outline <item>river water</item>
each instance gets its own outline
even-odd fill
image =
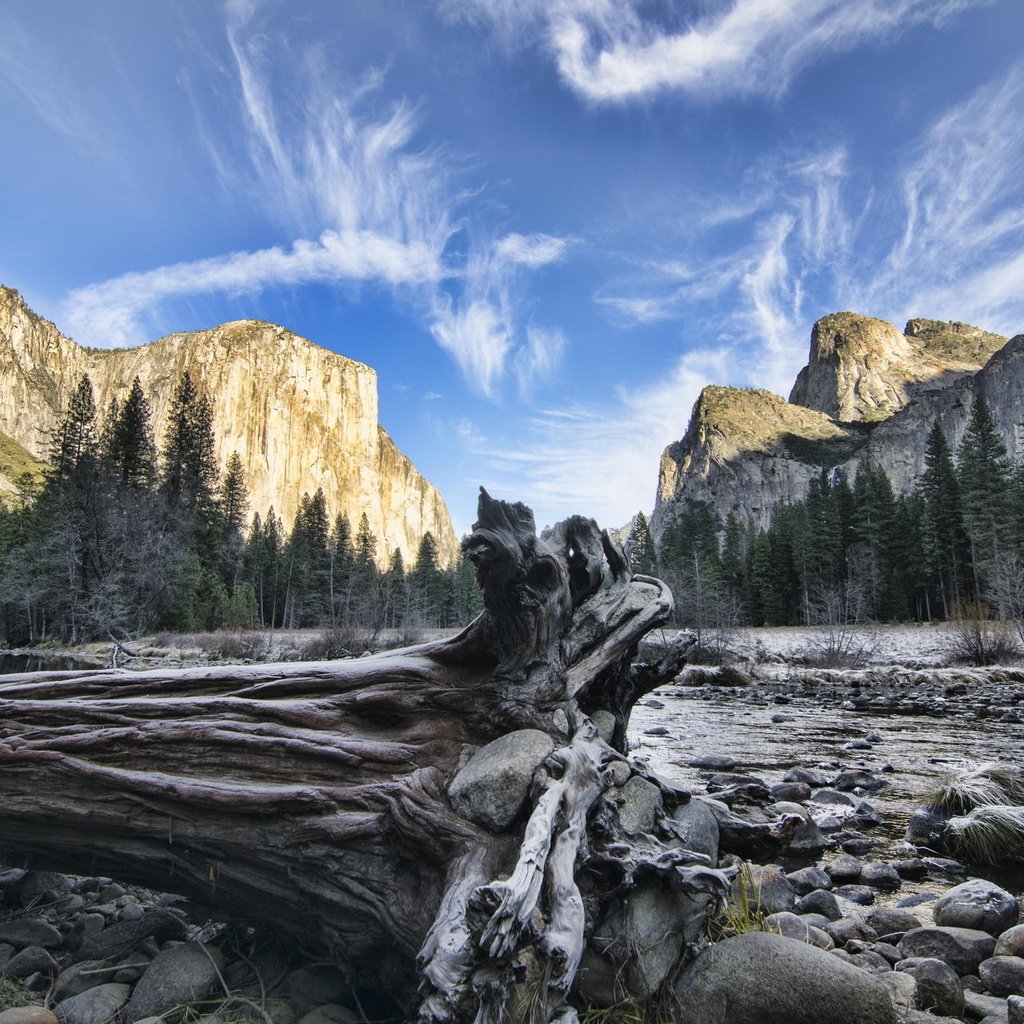
[[[911,813],[945,777],[966,766],[995,761],[1024,763],[1024,724],[987,719],[967,721],[955,716],[895,715],[848,710],[814,695],[785,697],[787,704],[759,703],[737,690],[697,696],[666,688],[651,695],[660,708],[643,701],[634,708],[629,734],[632,753],[646,757],[653,770],[695,792],[702,792],[711,772],[688,767],[688,762],[706,755],[729,755],[738,762],[734,771],[754,774],[772,785],[792,767],[819,768],[832,774],[840,767],[866,767],[877,771],[891,767],[883,776],[889,784],[868,798],[884,817],[884,824],[865,834],[879,842],[873,857],[899,859],[909,856],[902,847]],[[971,874],[982,874],[1018,893],[1024,893],[1024,865],[1010,868],[971,868]],[[882,738],[868,750],[842,750],[844,745],[876,732]],[[668,736],[645,736],[646,729],[667,728]],[[782,715],[789,721],[772,721]]]
[[[80,669],[95,668],[95,664],[68,657],[52,656],[42,657],[35,655],[0,653],[0,675],[18,673],[44,671],[64,671]]]

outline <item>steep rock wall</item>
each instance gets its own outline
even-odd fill
[[[399,547],[408,563],[414,560],[421,536],[429,530],[437,539],[442,561],[451,561],[457,554],[457,541],[447,508],[437,490],[420,475],[378,424],[376,372],[370,367],[329,351],[277,325],[251,320],[236,321],[205,331],[175,334],[138,348],[115,350],[86,349],[61,335],[56,326],[31,312],[16,291],[0,287],[0,430],[37,457],[45,456],[48,437],[83,373],[91,377],[99,410],[106,410],[114,398],[123,399],[136,374],[149,398],[158,445],[162,442],[174,388],[186,370],[212,398],[218,463],[223,471],[232,452],[238,451],[246,470],[252,510],[265,514],[270,505],[290,526],[303,495],[322,487],[331,512],[347,512],[354,530],[363,511],[378,539],[382,563]]]
[[[924,469],[925,440],[933,422],[938,419],[955,451],[964,432],[975,395],[985,397],[1012,455],[1024,458],[1024,336],[1007,339],[963,323],[912,319],[902,335],[892,324],[851,313],[836,313],[818,320],[812,332],[810,360],[798,377],[788,402],[769,392],[717,387],[705,388],[696,404],[685,436],[663,453],[651,527],[656,539],[681,503],[707,501],[724,518],[731,513],[747,522],[766,527],[774,504],[803,499],[810,481],[827,467],[854,479],[859,466],[869,461],[884,468],[900,494],[912,489]]]

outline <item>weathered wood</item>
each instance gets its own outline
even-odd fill
[[[607,795],[617,771],[621,786],[628,714],[637,697],[678,671],[685,645],[670,648],[658,665],[634,665],[638,641],[669,616],[672,597],[662,582],[632,575],[620,549],[590,520],[574,517],[538,539],[528,507],[494,501],[482,491],[477,525],[465,544],[484,594],[485,612],[455,638],[352,661],[178,670],[66,672],[14,677],[0,685],[0,853],[67,870],[106,873],[189,895],[228,915],[269,919],[306,940],[322,943],[347,968],[411,1001],[418,987],[425,1021],[494,1021],[531,963],[542,979],[535,1004],[544,1020],[572,1019],[575,976],[597,913],[644,875],[659,874],[680,891],[721,893],[727,881],[675,841],[667,814],[686,795],[667,791],[654,833],[627,836]],[[528,727],[550,735],[556,749],[535,774],[528,807],[501,833],[457,812],[446,789],[471,752],[497,738]],[[606,744],[589,716],[609,711],[616,725]]]

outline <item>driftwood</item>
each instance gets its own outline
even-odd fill
[[[696,951],[705,907],[725,891],[728,879],[682,845],[671,813],[689,797],[625,762],[625,731],[633,702],[679,670],[686,644],[671,645],[654,665],[634,663],[640,640],[669,616],[672,596],[663,582],[632,574],[621,550],[592,521],[575,516],[537,539],[531,510],[481,493],[478,523],[464,545],[483,591],[486,611],[459,635],[447,640],[349,661],[131,672],[103,670],[14,677],[0,685],[0,856],[30,858],[33,866],[105,874],[188,895],[225,915],[268,919],[297,936],[323,944],[346,970],[385,988],[428,1021],[498,1021],[512,1006],[528,1006],[532,1019],[572,1021],[580,999],[581,961],[613,978],[606,1001],[637,992],[638,949],[612,950],[599,925],[645,885],[688,908],[676,961]],[[524,780],[474,778],[476,750],[501,737],[516,750],[542,742]],[[629,794],[639,789],[654,800],[649,821],[640,825],[626,812]],[[508,823],[494,824],[491,807],[514,798],[518,784],[524,798]]]

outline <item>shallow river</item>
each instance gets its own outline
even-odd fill
[[[712,772],[687,767],[689,761],[709,754],[729,755],[739,762],[734,771],[754,774],[774,785],[793,766],[822,768],[826,773],[839,767],[866,767],[879,770],[889,764],[895,770],[884,775],[889,784],[867,798],[884,816],[884,824],[864,833],[880,843],[873,856],[898,859],[908,854],[898,848],[905,838],[907,824],[912,813],[943,778],[964,765],[1003,760],[1020,765],[1024,758],[1024,724],[989,720],[963,721],[919,715],[888,715],[823,706],[816,698],[795,696],[786,704],[752,704],[747,696],[679,697],[664,689],[650,695],[665,706],[656,709],[643,701],[634,708],[629,735],[632,753],[647,757],[653,770],[700,793]],[[1024,892],[1024,868],[972,868],[972,874],[983,874],[1018,893]],[[870,751],[843,751],[844,744],[863,738],[870,732],[883,737]],[[660,726],[668,729],[668,736],[644,736],[645,730]],[[772,722],[772,716],[792,716],[791,721]]]

